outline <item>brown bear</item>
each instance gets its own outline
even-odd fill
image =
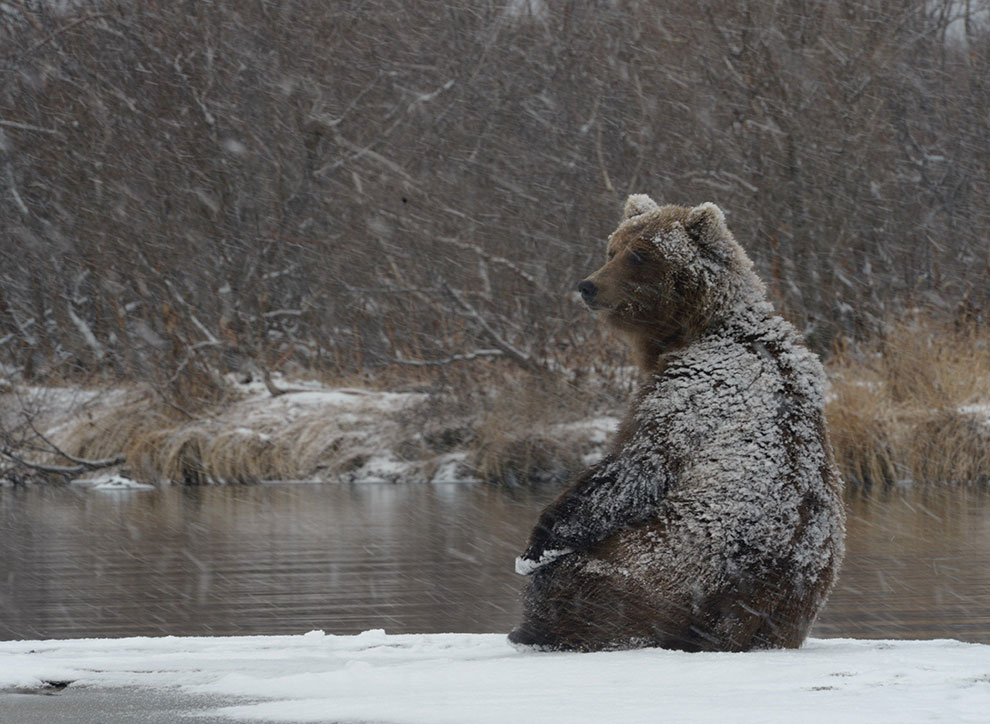
[[[645,377],[606,457],[579,476],[542,514],[515,569],[530,578],[524,592],[524,621],[508,636],[513,643],[543,648],[585,651],[653,646],[691,651],[727,651],[800,646],[833,585],[844,553],[844,514],[841,479],[833,461],[823,415],[823,368],[791,325],[775,314],[746,254],[727,229],[722,211],[710,202],[696,207],[660,206],[644,194],[629,197],[618,229],[609,237],[606,264],[578,285],[579,294],[628,342]]]

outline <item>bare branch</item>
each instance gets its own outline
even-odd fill
[[[436,360],[407,360],[398,358],[392,359],[392,363],[407,366],[423,367],[444,366],[459,362],[470,361],[480,359],[486,359],[505,356],[505,353],[499,349],[490,349],[486,350],[478,350],[474,352],[458,355],[454,355],[444,359]]]
[[[451,237],[439,237],[438,240],[444,243],[466,251],[470,251],[492,263],[504,266],[535,287],[542,288],[543,286],[537,279],[519,267],[519,266],[509,259],[491,254],[476,244],[471,244],[463,242]]]
[[[18,465],[42,472],[69,477],[122,464],[127,461],[123,455],[108,459],[91,461],[74,458],[70,458],[79,462],[74,466],[63,466],[43,464],[25,460],[5,446],[0,449],[0,455],[8,459]]]
[[[13,128],[21,130],[54,135],[61,135],[58,130],[45,128],[30,124],[4,119],[0,119],[0,126]]]
[[[168,384],[173,384],[192,360],[194,353],[198,353],[202,348],[209,347],[215,347],[222,346],[220,341],[215,340],[211,341],[203,341],[190,346],[187,350],[182,361],[177,367],[175,371],[168,381]]]
[[[461,309],[464,315],[476,322],[484,335],[511,360],[520,366],[532,372],[543,373],[547,371],[540,365],[529,356],[516,348],[500,336],[477,311],[454,291],[442,277],[438,281],[442,291]]]
[[[68,302],[67,309],[69,317],[74,324],[86,343],[92,350],[96,360],[102,360],[105,356],[105,351],[86,321],[76,314],[72,304]]]

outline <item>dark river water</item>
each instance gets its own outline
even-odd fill
[[[297,634],[316,629],[342,635],[380,627],[391,633],[446,632],[506,632],[517,622],[522,578],[513,573],[513,563],[540,508],[555,494],[549,490],[508,490],[473,484],[351,485],[314,484],[241,487],[166,487],[151,491],[105,492],[79,487],[0,488],[0,639],[22,639],[151,635]],[[812,635],[896,638],[953,638],[990,644],[990,493],[978,488],[907,488],[848,498],[848,554],[840,582]]]

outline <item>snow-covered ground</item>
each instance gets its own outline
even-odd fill
[[[227,702],[223,707],[196,711],[200,716],[221,716],[235,721],[441,723],[473,724],[686,722],[835,723],[985,722],[990,720],[990,646],[950,641],[810,640],[803,649],[735,654],[691,654],[653,649],[590,654],[518,652],[499,634],[388,635],[378,629],[355,636],[330,636],[318,631],[291,637],[149,638],[0,642],[0,692],[37,690],[49,682],[68,682],[77,699],[88,691],[166,691],[201,703],[205,694]],[[231,697],[243,697],[243,703],[230,706]]]

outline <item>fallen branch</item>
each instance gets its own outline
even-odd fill
[[[25,422],[34,434],[50,448],[49,452],[76,464],[74,467],[45,465],[24,460],[18,456],[14,455],[10,448],[6,446],[0,451],[3,455],[22,465],[47,472],[68,475],[75,475],[121,464],[125,461],[125,456],[121,455],[101,460],[91,460],[77,457],[66,452],[41,432],[35,425],[31,416],[26,415]]]
[[[123,455],[102,460],[87,460],[73,457],[60,451],[57,453],[78,464],[71,466],[62,466],[37,463],[23,459],[7,447],[2,447],[0,451],[0,455],[17,464],[37,471],[69,477],[122,464],[127,461]]]

